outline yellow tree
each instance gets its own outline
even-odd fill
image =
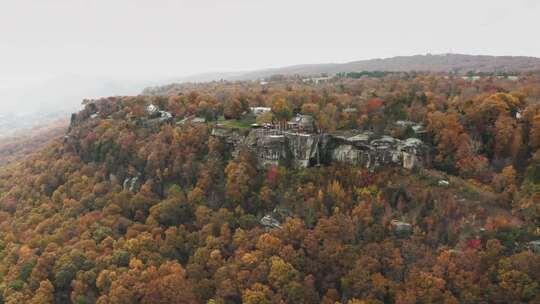
[[[226,196],[234,202],[237,203],[244,203],[247,199],[252,190],[252,189],[255,184],[255,178],[257,174],[256,168],[252,164],[250,152],[246,150],[245,151],[241,151],[239,157],[228,164],[225,170],[226,180]]]
[[[54,303],[54,287],[52,283],[48,280],[45,280],[40,282],[40,286],[39,287],[36,291],[30,302],[30,304],[50,304]]]
[[[277,119],[281,121],[283,121],[289,119],[292,115],[292,111],[289,105],[285,99],[283,98],[277,98],[273,103],[271,107],[272,111]]]
[[[533,117],[530,130],[529,139],[529,144],[531,148],[536,149],[540,147],[540,114],[538,114]]]

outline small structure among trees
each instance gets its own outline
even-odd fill
[[[316,131],[315,122],[314,117],[310,115],[296,114],[298,115],[291,120],[287,123],[287,126],[290,131],[291,130],[299,132],[312,133]]]
[[[412,232],[412,226],[410,223],[402,221],[394,220],[393,220],[391,224],[397,237],[408,237]]]

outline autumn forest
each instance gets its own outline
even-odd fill
[[[0,167],[0,303],[155,304],[160,303],[221,304],[306,303],[311,304],[450,303],[540,303],[540,73],[463,75],[443,73],[342,73],[333,77],[272,76],[264,81],[225,81],[157,87],[136,96],[84,100],[82,110],[72,116],[69,129],[35,151]],[[422,166],[411,168],[383,163],[369,168],[340,161],[318,162],[301,168],[282,165],[262,165],[251,148],[215,135],[214,128],[228,128],[234,139],[247,137],[253,128],[273,130],[289,123],[296,117],[311,117],[315,127],[312,134],[332,134],[353,130],[402,140],[417,138],[428,148]]]

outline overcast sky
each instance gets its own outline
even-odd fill
[[[205,72],[249,70],[305,63],[340,62],[372,58],[431,53],[453,53],[540,56],[540,39],[536,36],[540,27],[540,0],[454,0],[450,1],[422,0],[357,0],[353,1],[283,0],[58,0],[0,0],[0,95],[0,102],[5,102],[7,94],[49,81],[73,77],[122,80],[157,80]]]

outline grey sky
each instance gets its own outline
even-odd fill
[[[364,0],[360,1],[274,0],[86,0],[0,0],[0,95],[0,102],[4,103],[8,94],[19,94],[21,89],[74,75],[96,79],[141,81],[165,79],[203,72],[247,70],[304,63],[341,62],[379,57],[425,53],[455,53],[540,56],[540,40],[536,37],[540,24],[540,6],[536,0],[459,0],[445,1],[423,0]]]

